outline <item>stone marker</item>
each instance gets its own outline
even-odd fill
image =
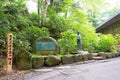
[[[42,38],[38,38],[35,42],[34,47],[34,52],[37,54],[41,54],[45,55],[52,54],[58,54],[59,52],[59,47],[57,41],[51,37],[46,37]]]
[[[12,59],[13,55],[12,52],[13,54],[13,36],[10,32],[7,37],[7,60],[6,69],[7,73],[11,73],[12,71],[12,61],[13,57]]]

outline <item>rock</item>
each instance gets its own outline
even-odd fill
[[[88,59],[91,60],[92,60],[93,56],[92,57],[92,53],[89,53],[88,55]]]
[[[76,51],[80,54],[83,54],[85,52],[81,50]]]
[[[61,60],[58,56],[51,55],[47,57],[45,61],[45,64],[49,66],[53,66],[58,65],[60,64]]]
[[[97,56],[99,57],[93,57],[93,60],[103,60],[103,57]]]
[[[42,67],[44,64],[44,57],[42,56],[38,56],[40,57],[33,57],[32,60],[32,67],[35,69]]]
[[[99,53],[92,53],[93,58],[94,57],[98,57],[99,55]]]
[[[106,59],[107,58],[105,53],[103,52],[99,52],[99,55],[103,57],[103,59]]]
[[[77,62],[82,61],[82,55],[80,54],[75,54],[74,57],[74,61]]]
[[[82,54],[83,60],[88,60],[88,54]]]
[[[25,51],[21,51],[22,53],[17,54],[15,57],[15,63],[17,68],[21,70],[27,70],[32,69],[32,56],[29,52]]]
[[[116,53],[112,53],[112,57],[116,57]]]
[[[60,52],[60,48],[57,42],[54,38],[50,37],[42,37],[41,39],[41,37],[37,39],[34,44],[33,48],[33,52],[37,54],[44,55],[49,55],[58,54]]]
[[[119,53],[115,53],[116,57],[120,56],[119,55]]]
[[[113,54],[111,53],[104,53],[106,54],[106,58],[112,58],[113,56]]]
[[[74,58],[73,55],[62,55],[61,59],[63,64],[70,64],[74,62]]]

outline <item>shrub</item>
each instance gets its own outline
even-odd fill
[[[33,43],[36,39],[40,37],[49,36],[49,32],[48,32],[47,28],[41,28],[34,26],[30,27],[28,27],[24,29],[23,34],[24,32],[24,36],[26,39],[27,40],[32,44],[33,44]]]
[[[100,52],[115,52],[115,43],[116,45],[114,37],[110,34],[106,35],[101,34],[100,36],[99,34],[99,44],[100,45],[96,46],[96,50]]]
[[[48,30],[45,28],[39,28],[35,26],[31,26],[33,27],[28,27],[23,30],[23,31],[15,33],[14,36],[14,42],[15,50],[18,50],[16,49],[20,50],[20,48],[26,49],[28,51],[32,51],[33,44],[36,39],[40,37],[47,36],[49,36]]]
[[[68,31],[62,32],[61,35],[61,39],[58,40],[58,44],[59,43],[61,48],[61,52],[64,54],[68,54],[73,50],[76,48],[76,34],[75,34],[69,30]]]
[[[120,34],[116,34],[114,37],[117,44],[120,44]]]

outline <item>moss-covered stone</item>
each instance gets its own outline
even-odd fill
[[[61,58],[63,64],[70,64],[74,62],[74,58],[73,55],[62,55]]]
[[[33,52],[37,54],[44,55],[54,55],[59,53],[60,49],[60,48],[57,42],[54,38],[50,37],[41,37],[37,39],[34,43],[33,48]],[[39,46],[42,45],[42,47]],[[47,48],[46,49],[46,47],[47,47]]]
[[[88,59],[91,60],[92,60],[93,56],[92,57],[92,53],[89,53],[88,55]]]
[[[82,55],[80,54],[76,54],[72,57],[74,57],[74,61],[77,62],[82,61]]]
[[[120,56],[119,55],[119,53],[115,53],[116,57]]]
[[[106,58],[112,58],[113,56],[113,54],[111,53],[104,53],[106,54]]]
[[[83,60],[88,60],[89,56],[88,54],[82,54]]]
[[[44,64],[44,57],[42,56],[38,56],[40,57],[32,57],[32,68],[36,69],[42,67]]]
[[[112,57],[116,57],[116,54],[114,53],[112,53]]]
[[[103,57],[103,59],[106,59],[107,58],[105,53],[103,52],[99,52],[99,55]]]
[[[29,52],[23,51],[23,53],[20,53],[15,56],[15,63],[17,68],[21,70],[27,70],[32,69],[32,56]],[[22,51],[21,50],[21,52],[22,52]]]
[[[51,56],[46,57],[45,64],[49,66],[59,65],[61,61],[60,57],[53,55],[49,55]]]

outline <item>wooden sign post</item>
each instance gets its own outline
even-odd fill
[[[7,73],[11,73],[12,71],[12,62],[13,58],[12,60],[13,54],[13,34],[9,33],[7,37],[7,60],[6,69]]]

